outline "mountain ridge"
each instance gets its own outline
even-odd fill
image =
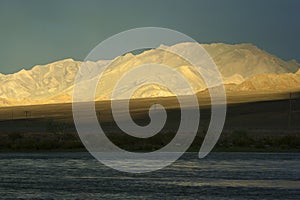
[[[229,90],[243,91],[248,90],[258,90],[263,89],[270,90],[274,89],[281,90],[296,89],[300,83],[300,64],[295,60],[285,61],[251,44],[234,44],[214,43],[212,44],[202,44],[203,47],[209,54],[218,67],[224,79],[224,84],[232,85]],[[72,91],[74,87],[75,76],[83,62],[74,60],[71,58],[68,58],[43,65],[35,65],[29,70],[21,70],[13,74],[0,74],[0,106],[33,104],[48,103],[67,102],[71,101]],[[202,79],[186,61],[182,60],[167,52],[157,49],[151,49],[136,55],[130,53],[120,56],[113,61],[110,68],[103,75],[103,81],[99,83],[96,93],[96,100],[106,99],[110,97],[115,82],[119,79],[122,74],[131,69],[133,65],[137,65],[154,62],[170,66],[182,73],[185,78],[189,80],[195,92],[206,89],[206,86]],[[134,98],[144,97],[167,96],[171,95],[170,91],[157,86],[148,86],[134,94]],[[183,51],[189,50],[192,54],[191,43],[180,43],[166,48],[176,48]],[[110,61],[102,60],[95,62],[85,62],[86,67],[105,66]],[[167,75],[162,75],[161,79],[173,79]],[[131,86],[123,86],[125,92],[129,90]],[[182,94],[185,94],[183,87]]]

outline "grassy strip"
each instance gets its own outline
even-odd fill
[[[59,129],[54,131],[41,133],[21,133],[17,132],[0,134],[0,152],[71,152],[86,151],[79,138],[78,135],[73,132],[66,132]],[[300,152],[300,134],[285,134],[267,135],[259,134],[248,134],[247,131],[237,130],[230,133],[223,134],[216,145],[213,151],[218,152]],[[126,150],[136,152],[150,152],[161,148],[169,143],[173,138],[176,133],[160,133],[150,138],[144,139],[134,138],[125,134],[115,133],[108,134],[109,139],[118,146]],[[191,152],[198,152],[205,135],[199,132],[188,151]]]

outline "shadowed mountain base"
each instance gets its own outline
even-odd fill
[[[278,93],[276,94],[248,94],[236,96],[228,94],[227,99],[228,104],[227,111],[227,115],[223,132],[219,141],[214,150],[217,151],[300,151],[300,111],[300,102],[299,93],[293,93],[291,97],[289,93]],[[55,105],[44,105],[2,108],[0,111],[0,150],[5,151],[35,151],[39,150],[54,151],[59,151],[84,150],[75,128],[72,116],[72,104],[57,104]],[[130,101],[131,115],[134,121],[140,125],[147,125],[150,121],[148,114],[149,107],[155,103],[163,104],[167,109],[168,118],[164,127],[158,134],[152,137],[144,139],[132,137],[122,132],[112,119],[110,107],[110,102],[96,102],[96,113],[103,129],[111,141],[120,147],[127,150],[134,151],[151,151],[159,149],[169,143],[175,135],[180,123],[181,112],[179,108],[177,99],[173,97],[168,98],[140,99]],[[210,102],[207,93],[198,94],[199,99],[201,119],[199,124],[198,133],[193,143],[190,148],[191,151],[198,151],[205,136],[210,119]],[[183,109],[193,109],[191,106]]]

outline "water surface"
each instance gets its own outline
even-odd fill
[[[151,199],[155,198],[170,199],[296,199],[300,199],[300,153],[212,153],[204,159],[199,160],[196,153],[187,153],[179,160],[170,166],[162,170],[144,174],[130,174],[116,171],[101,164],[87,153],[1,153],[0,158],[0,199],[13,199],[17,198],[28,199],[99,199]]]

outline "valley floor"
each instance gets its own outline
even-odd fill
[[[248,95],[245,94],[238,97],[229,94],[227,97],[228,104],[225,125],[221,137],[213,151],[246,151],[275,152],[300,152],[300,102],[299,93],[293,93],[291,100],[288,93],[263,95],[263,94]],[[43,105],[16,107],[6,107],[0,109],[0,151],[5,152],[52,151],[86,151],[78,136],[73,122],[71,104],[58,104],[56,105]],[[145,139],[134,138],[122,132],[111,119],[112,119],[111,113],[109,109],[110,102],[97,102],[96,105],[97,114],[101,115],[100,123],[110,140],[122,148],[131,151],[151,151],[159,149],[170,142],[174,136],[178,128],[180,121],[180,111],[178,104],[174,98],[162,98],[158,99],[149,99],[145,100],[141,99],[131,102],[132,116],[135,121],[140,125],[149,123],[148,108],[154,103],[160,103],[167,107],[168,118],[165,126],[160,133],[152,137]],[[201,120],[199,124],[198,133],[189,151],[198,151],[205,136],[210,119],[210,110],[208,98],[204,94],[199,98],[200,106]]]

